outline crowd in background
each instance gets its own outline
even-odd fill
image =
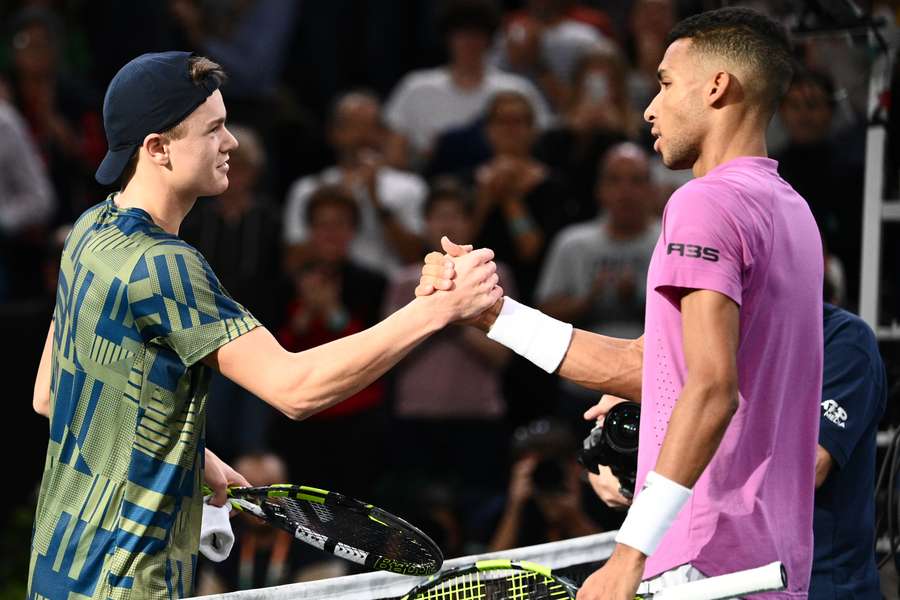
[[[218,198],[200,198],[179,234],[203,253],[227,290],[294,352],[361,331],[412,299],[422,257],[442,238],[494,248],[505,293],[581,328],[627,338],[642,334],[646,272],[667,198],[691,173],[667,171],[651,153],[652,140],[641,114],[658,89],[656,71],[672,24],[712,3],[669,0],[414,1],[176,0],[134,3],[111,0],[25,0],[3,9],[0,65],[0,318],[4,332],[36,341],[25,343],[11,401],[28,409],[32,376],[56,294],[56,265],[68,228],[79,214],[115,190],[101,188],[92,176],[106,150],[101,111],[104,88],[120,66],[141,52],[188,48],[223,65],[230,77],[224,89],[229,128],[241,145],[230,156],[229,189]],[[290,481],[336,490],[384,505],[425,529],[450,556],[559,539],[616,528],[623,517],[593,499],[573,456],[590,427],[580,416],[598,395],[543,373],[469,327],[452,326],[430,338],[386,376],[342,403],[303,422],[290,421],[223,377],[213,380],[208,407],[207,444],[256,484]],[[809,201],[827,246],[827,299],[854,310],[859,292],[866,55],[838,38],[797,43],[797,76],[772,125],[769,149],[783,177]],[[246,521],[231,558],[220,565],[202,564],[201,591],[250,588],[347,572],[276,533]],[[46,425],[24,415],[35,436],[32,479],[39,479]],[[791,3],[759,2],[752,5],[779,14]]]

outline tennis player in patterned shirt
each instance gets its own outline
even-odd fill
[[[192,595],[197,561],[204,480],[215,490],[214,504],[223,505],[226,485],[247,485],[246,480],[204,447],[206,389],[212,367],[296,420],[334,404],[370,384],[422,340],[451,321],[478,314],[501,297],[490,250],[476,251],[453,294],[416,299],[368,331],[298,354],[286,352],[260,323],[224,290],[202,255],[178,237],[178,228],[198,196],[217,196],[227,188],[228,156],[238,143],[225,127],[226,111],[219,88],[225,77],[219,65],[181,51],[141,55],[123,67],[110,83],[104,102],[104,121],[110,148],[96,175],[101,184],[121,183],[121,190],[81,215],[65,243],[53,318],[36,378],[34,405],[37,412],[49,416],[50,436],[33,535],[28,586],[29,599],[126,598],[170,599]]]

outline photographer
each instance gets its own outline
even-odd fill
[[[576,438],[563,423],[546,419],[539,419],[515,430],[512,451],[514,463],[511,469],[508,492],[504,509],[489,545],[489,551],[495,551],[598,533],[603,530],[585,510],[583,494],[586,490],[581,478],[581,468],[575,460]]]

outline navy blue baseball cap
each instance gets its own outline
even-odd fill
[[[105,95],[103,107],[103,119],[109,149],[95,175],[98,182],[109,186],[120,178],[129,160],[148,134],[165,131],[178,124],[204,102],[222,83],[219,77],[211,73],[195,84],[190,75],[189,60],[194,55],[189,52],[170,51],[170,52],[144,54],[134,59],[121,68],[111,81]]]

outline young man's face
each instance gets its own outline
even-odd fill
[[[181,193],[196,196],[215,196],[224,192],[228,186],[229,152],[237,148],[238,143],[225,126],[226,111],[221,93],[217,90],[212,94],[192,113],[184,120],[185,133],[180,139],[169,141],[170,161],[170,179],[173,187]]]
[[[660,153],[664,164],[671,169],[690,169],[698,158],[706,117],[706,110],[702,101],[704,78],[702,63],[690,49],[690,39],[678,39],[668,47],[658,69],[660,90],[645,111],[643,118],[652,125],[652,132],[657,138],[653,149]]]

